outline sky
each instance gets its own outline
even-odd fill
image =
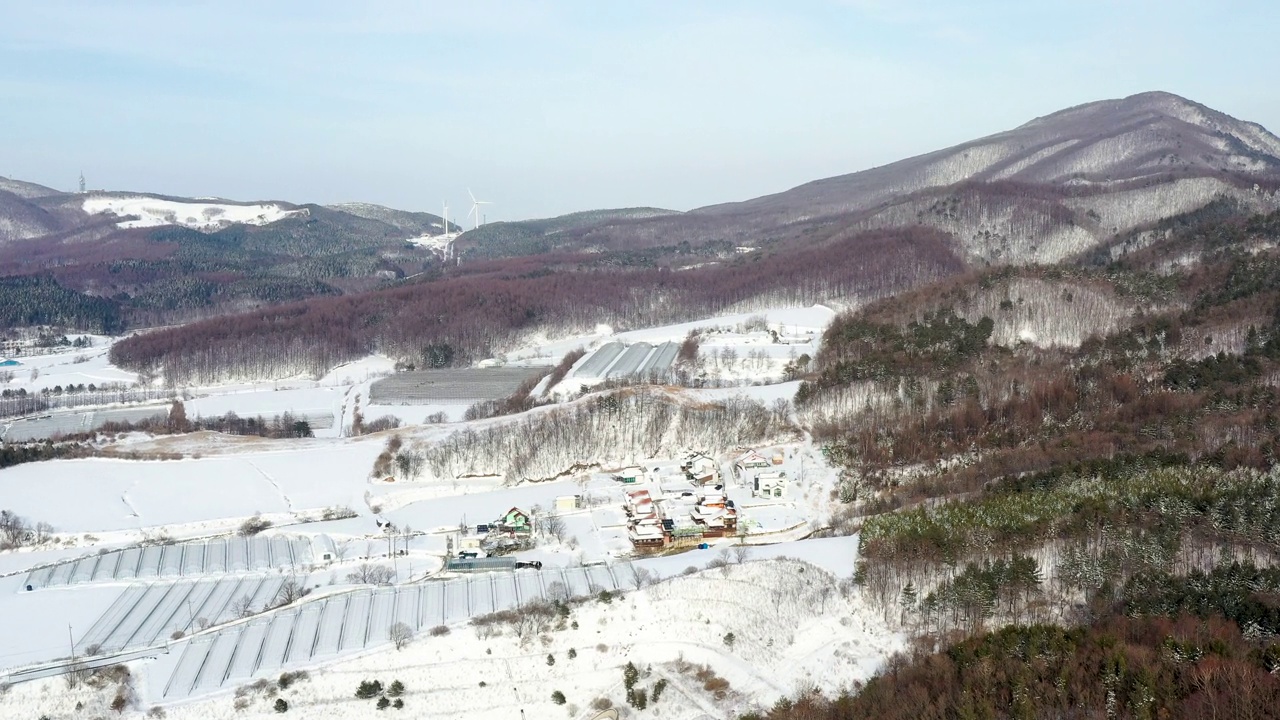
[[[1280,4],[1272,0],[1008,0],[863,0],[562,2],[458,0],[384,1],[0,0],[0,174],[72,191],[82,170],[90,188],[297,202],[362,201],[436,213],[446,199],[455,218],[470,207],[469,190],[484,201],[487,221],[542,217],[592,208],[650,206],[681,210],[778,192],[811,180],[867,169],[1004,130],[1068,106],[1162,89],[1280,132],[1280,98],[1274,76],[1280,65]]]

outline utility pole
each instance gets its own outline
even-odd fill
[[[76,654],[75,649],[74,639],[71,625],[69,622],[68,627],[69,639],[71,654],[70,652],[70,657],[74,660]]]

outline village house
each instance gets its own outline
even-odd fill
[[[634,484],[644,482],[646,478],[645,472],[642,468],[635,466],[624,468],[617,476],[618,480],[625,484]]]
[[[788,479],[786,472],[782,471],[758,473],[752,482],[752,497],[770,498],[782,498],[787,496]]]
[[[719,465],[713,458],[701,453],[692,453],[681,462],[681,468],[685,473],[688,479],[701,484],[716,484],[719,480]]]
[[[516,507],[512,507],[499,518],[490,524],[489,530],[491,534],[495,532],[518,535],[531,535],[533,531],[532,521],[529,515]]]
[[[738,458],[735,464],[735,469],[739,477],[746,471],[766,468],[770,466],[770,461],[765,456],[754,450],[752,450]]]

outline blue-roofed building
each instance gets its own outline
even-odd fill
[[[19,361],[11,359],[0,359],[0,368],[9,367],[15,367],[21,365]]]

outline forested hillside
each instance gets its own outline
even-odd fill
[[[287,305],[243,315],[219,318],[126,339],[112,347],[112,361],[130,368],[161,370],[170,383],[206,382],[241,377],[285,377],[305,373],[321,375],[334,365],[376,352],[430,367],[447,355],[451,364],[465,365],[505,349],[528,333],[583,330],[608,321],[623,329],[698,317],[755,304],[807,304],[830,298],[867,299],[882,297],[959,272],[963,267],[936,232],[922,231],[877,233],[806,251],[744,255],[731,262],[681,270],[666,268],[638,269],[616,265],[617,257],[607,254],[556,256],[466,264],[449,274],[382,291]],[[431,352],[446,345],[449,353]]]
[[[1280,373],[1280,213],[1253,216],[1228,203],[1177,218],[1116,244],[1128,250],[1058,267],[987,272],[944,281],[837,318],[797,398],[799,412],[845,471],[839,493],[848,526],[861,528],[858,583],[888,622],[919,638],[916,652],[894,661],[883,676],[841,698],[797,697],[767,713],[768,718],[973,717],[1270,717],[1280,692],[1275,676],[1280,656],[1280,576],[1280,418],[1274,380]]]

